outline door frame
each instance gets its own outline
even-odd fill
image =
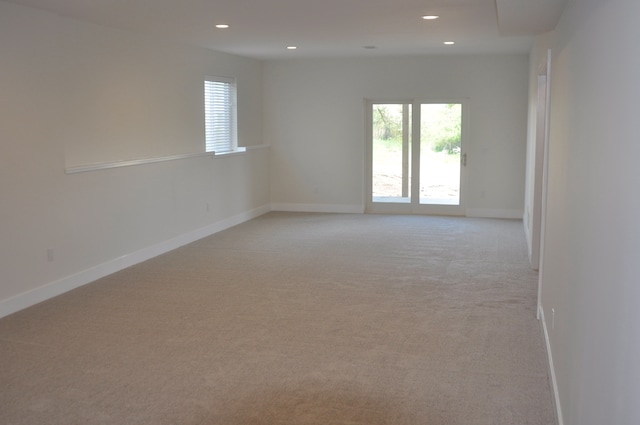
[[[538,211],[539,215],[538,221],[534,221],[535,228],[531,231],[538,234],[537,242],[532,249],[537,250],[538,290],[538,295],[536,316],[540,320],[542,308],[542,282],[543,274],[547,207],[548,185],[549,140],[550,134],[551,68],[552,52],[549,48],[546,53],[542,74],[544,75],[545,102],[544,113],[544,125],[541,127],[544,132],[541,142],[541,164],[539,164],[540,169],[536,168],[536,174],[541,173],[540,186],[540,196],[538,200],[539,205],[534,203],[534,211]]]
[[[364,98],[365,118],[365,183],[364,187],[365,207],[365,213],[408,214],[466,216],[467,171],[469,143],[468,131],[470,108],[468,98],[444,98],[386,99],[382,100]],[[461,104],[462,112],[461,121],[461,146],[460,189],[459,205],[419,204],[419,184],[410,184],[411,203],[373,202],[372,197],[372,162],[373,158],[372,145],[373,136],[372,131],[372,122],[373,118],[372,109],[373,104],[407,104],[412,105],[412,117],[411,136],[412,150],[411,160],[412,179],[420,174],[420,104]]]

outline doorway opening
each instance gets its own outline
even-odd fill
[[[463,119],[464,103],[459,101],[453,102],[371,102],[367,103],[367,212],[430,213],[456,215],[464,215],[463,198],[463,170],[466,165],[466,154],[463,149],[464,130]]]

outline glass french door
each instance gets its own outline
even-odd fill
[[[466,164],[466,154],[463,149],[464,128],[463,123],[464,102],[378,102],[368,101],[366,105],[367,111],[367,212],[464,215],[463,190],[464,168]]]

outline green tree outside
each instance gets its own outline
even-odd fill
[[[445,152],[452,155],[460,153],[461,145],[461,104],[439,104],[435,105],[425,104],[422,109],[421,141],[434,152]]]

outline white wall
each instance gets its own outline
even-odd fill
[[[212,159],[207,156],[75,174],[65,174],[65,168],[89,163],[199,152],[204,152],[203,77],[210,74],[236,76],[238,85],[239,143],[244,146],[262,144],[262,62],[150,39],[126,32],[88,24],[0,1],[0,317],[45,298],[228,225],[269,210],[268,149],[254,149],[243,155]],[[47,249],[53,249],[53,261],[48,261]]]
[[[267,61],[264,68],[265,142],[271,145],[271,195],[274,208],[319,210],[364,211],[364,99],[383,100],[468,98],[470,123],[468,144],[468,214],[522,217],[526,140],[528,55],[505,55],[501,56],[445,56],[412,58],[293,60]]]
[[[638,51],[640,3],[634,0],[570,1],[553,36],[552,47],[551,101],[548,203],[544,253],[542,260],[542,307],[551,350],[563,422],[570,425],[640,424],[640,260],[640,224],[639,168],[638,103],[640,96],[640,58]]]

